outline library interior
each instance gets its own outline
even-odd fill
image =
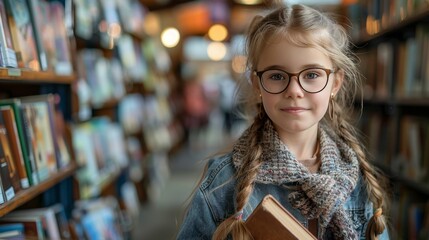
[[[245,35],[253,17],[265,12],[278,2],[289,5],[299,3],[330,13],[343,25],[350,37],[352,51],[359,59],[358,67],[363,80],[363,92],[354,97],[356,125],[371,162],[388,180],[390,190],[388,220],[390,239],[429,239],[429,120],[429,12],[429,2],[419,0],[214,0],[0,0],[0,239],[175,239],[192,195],[200,180],[208,157],[230,148],[250,124],[240,113],[241,106],[237,98],[238,81],[250,74],[246,68]]]

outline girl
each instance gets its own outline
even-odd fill
[[[250,87],[245,93],[249,106],[253,106],[254,121],[234,145],[231,152],[210,160],[203,178],[193,197],[192,201],[178,235],[178,239],[226,239],[230,235],[234,239],[250,239],[243,223],[265,195],[271,194],[319,239],[388,239],[385,217],[386,199],[377,173],[367,160],[363,148],[359,143],[353,125],[349,122],[359,78],[354,59],[349,49],[349,39],[343,28],[326,15],[304,5],[295,5],[290,8],[282,6],[264,17],[256,17],[251,24],[246,43],[248,61],[247,66],[252,73],[246,85]]]

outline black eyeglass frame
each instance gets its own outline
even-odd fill
[[[268,69],[260,71],[256,71],[256,69],[254,72],[258,77],[262,87],[266,92],[273,94],[279,94],[285,91],[288,87],[290,83],[293,76],[296,76],[297,78],[298,83],[301,89],[308,93],[312,93],[313,94],[318,93],[324,90],[326,87],[329,81],[330,74],[336,72],[335,70],[317,67],[310,67],[312,68],[308,68],[304,69],[297,73],[290,73],[281,69]],[[300,81],[299,76],[301,73],[311,69],[317,69],[325,71],[327,75],[327,79],[325,84],[321,90],[313,92],[307,90],[303,88]],[[266,89],[263,83],[262,77],[263,73],[268,72],[266,71],[271,71],[273,70],[280,71],[285,73],[287,74],[289,78],[289,82],[287,84],[284,89],[278,92],[271,92]]]

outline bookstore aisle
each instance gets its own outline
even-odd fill
[[[158,196],[151,201],[142,205],[139,220],[134,227],[132,238],[136,240],[150,240],[154,239],[161,240],[165,240],[174,239],[183,216],[187,201],[191,193],[194,189],[204,169],[205,159],[211,155],[222,150],[230,145],[232,141],[243,129],[244,125],[236,125],[234,133],[230,136],[222,133],[217,125],[191,133],[190,141],[186,143],[169,158],[169,176],[167,176]]]

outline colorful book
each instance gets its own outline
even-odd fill
[[[29,0],[28,4],[31,10],[30,12],[31,16],[31,21],[33,25],[35,36],[35,41],[37,45],[38,53],[41,69],[41,70],[46,71],[53,71],[53,66],[55,62],[56,53],[55,48],[55,36],[54,38],[55,31],[50,20],[50,16],[49,5],[45,0]]]
[[[11,171],[9,167],[8,161],[5,154],[2,146],[0,144],[0,176],[2,188],[3,189],[2,194],[4,195],[4,199],[5,201],[9,201],[15,197],[15,191],[12,184],[12,180],[10,176]]]
[[[37,109],[30,104],[21,104],[22,117],[24,122],[24,129],[26,132],[28,146],[30,151],[33,155],[34,161],[36,168],[32,170],[35,171],[39,181],[43,181],[49,178],[50,172],[49,161],[51,161],[52,155],[49,155],[50,151],[49,149],[47,153],[45,147],[49,148],[49,146],[46,146],[44,135],[48,135],[44,131],[41,125],[42,118],[39,114]]]
[[[34,30],[32,25],[29,7],[26,0],[5,0],[9,23],[14,49],[16,53],[19,68],[27,68],[36,71],[40,71],[40,65],[35,38]]]
[[[14,112],[11,106],[2,106],[0,109],[4,122],[6,128],[8,132],[10,146],[14,160],[18,173],[20,180],[20,185],[22,189],[27,189],[30,185],[26,169],[25,162],[20,141],[19,136],[17,125],[15,118]]]
[[[284,239],[309,240],[316,240],[316,237],[313,236],[306,227],[305,227],[286,209],[271,195],[266,195],[259,204],[253,211],[244,224],[255,240],[280,240]]]
[[[34,114],[34,119],[33,130],[40,134],[35,136],[38,140],[37,144],[41,149],[47,162],[49,170],[49,174],[55,173],[59,168],[63,167],[63,164],[61,162],[61,153],[59,143],[56,139],[57,135],[56,121],[55,111],[55,98],[54,94],[44,94],[40,95],[34,95],[30,96],[22,97],[20,99],[23,105],[27,105],[31,107]]]
[[[4,239],[5,240],[9,239],[20,240],[24,240],[24,225],[21,223],[13,223],[9,224],[0,224],[0,239]]]
[[[43,224],[42,220],[40,216],[33,216],[29,215],[21,216],[11,216],[7,215],[0,218],[0,225],[9,224],[14,224],[19,223],[24,225],[24,232],[26,239],[34,239],[43,240],[47,239],[43,228]]]
[[[68,219],[67,219],[64,207],[61,203],[58,203],[48,207],[53,210],[55,216],[61,239],[69,239],[71,238],[71,234],[70,230],[69,223]]]
[[[38,183],[38,179],[35,171],[33,171],[35,168],[34,162],[34,158],[31,151],[29,151],[29,144],[28,146],[24,122],[22,118],[21,109],[21,101],[17,98],[10,99],[6,99],[0,100],[0,106],[10,106],[13,110],[17,128],[19,139],[21,145],[22,155],[24,159],[25,166],[28,178],[29,184],[30,186],[34,185]]]
[[[47,239],[61,239],[55,214],[54,210],[51,208],[47,207],[45,208],[35,208],[19,210],[14,211],[8,214],[7,217],[11,218],[28,217],[37,217],[41,219],[43,230],[46,235]]]
[[[15,194],[21,190],[20,181],[19,175],[18,172],[16,161],[13,155],[10,145],[8,129],[6,128],[4,119],[1,113],[0,115],[0,144],[3,150],[3,154],[7,163],[8,167],[8,174],[10,178],[11,183],[14,190],[14,194]],[[11,200],[8,197],[7,200]]]
[[[55,64],[54,65],[55,73],[59,75],[71,75],[73,72],[73,68],[71,60],[70,45],[67,33],[65,22],[65,17],[64,8],[62,4],[54,1],[49,3],[50,22],[55,30],[54,33],[54,40],[56,52]]]
[[[18,65],[15,51],[13,47],[12,41],[11,34],[7,17],[8,17],[6,11],[5,5],[3,0],[0,0],[0,54],[1,58],[0,65],[3,67],[11,67],[16,68]]]

